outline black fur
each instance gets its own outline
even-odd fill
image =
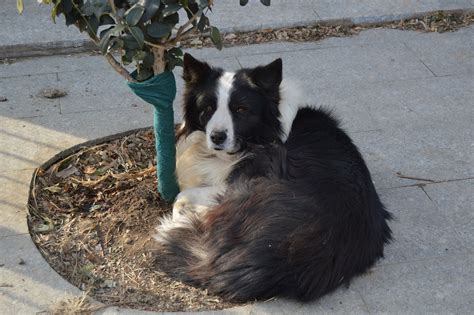
[[[258,129],[252,129],[255,135],[245,137],[247,157],[236,166],[228,179],[228,189],[219,201],[219,205],[201,218],[196,217],[188,227],[171,230],[165,235],[165,239],[157,253],[157,262],[168,272],[186,282],[205,287],[210,291],[231,300],[244,301],[283,296],[305,301],[317,298],[335,289],[342,284],[348,284],[353,277],[366,271],[383,255],[383,246],[391,240],[391,231],[386,222],[392,217],[384,208],[372,183],[370,174],[362,157],[349,137],[340,127],[336,119],[327,110],[306,108],[300,109],[293,123],[289,137],[285,143],[276,140],[280,134],[278,115],[272,107],[266,110],[262,130],[269,133],[265,138],[260,137]],[[266,85],[244,86],[248,76],[236,89],[235,93],[248,93],[251,88],[256,95],[252,98],[265,98],[264,106],[274,106],[278,99],[273,88]],[[255,79],[250,68],[236,75],[247,75]]]

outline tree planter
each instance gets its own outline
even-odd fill
[[[162,201],[156,190],[153,160],[155,154],[152,128],[143,128],[114,135],[80,144],[59,153],[38,168],[31,181],[28,205],[28,227],[34,243],[47,261],[59,274],[94,298],[107,304],[118,303],[123,307],[162,311],[209,310],[226,308],[235,306],[215,296],[210,296],[203,290],[182,284],[160,273],[160,266],[154,263],[151,252],[154,243],[151,236],[161,217],[170,212],[170,204]]]

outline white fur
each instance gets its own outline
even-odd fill
[[[229,107],[229,101],[233,86],[233,82],[235,73],[225,72],[220,78],[218,82],[217,93],[217,106],[216,110],[206,126],[207,142],[209,148],[214,148],[215,144],[211,140],[210,136],[213,131],[225,132],[227,134],[227,138],[223,145],[223,150],[229,152],[235,151],[235,144],[234,129],[232,117]]]
[[[173,206],[173,220],[179,221],[181,216],[186,216],[188,211],[194,212],[199,215],[206,213],[209,209],[216,205],[216,196],[220,193],[224,192],[226,186],[211,186],[207,187],[201,187],[188,189],[183,191],[179,193]]]
[[[218,186],[222,186],[232,169],[233,165],[239,161],[242,156],[238,154],[230,155],[222,151],[216,151],[207,147],[206,142],[206,134],[201,131],[195,131],[188,136],[183,138],[178,142],[177,147],[176,172],[179,186],[181,191],[188,189],[197,187]]]
[[[304,106],[304,101],[300,90],[296,82],[287,80],[284,79],[280,86],[280,98],[281,98],[279,106],[280,115],[279,119],[282,126],[283,133],[281,139],[284,143],[287,139],[291,130],[293,122],[299,109]]]
[[[242,157],[240,154],[230,155],[222,151],[216,151],[207,147],[206,142],[206,133],[200,131],[196,131],[185,137],[183,137],[178,141],[176,151],[176,171],[178,182],[181,192],[179,193],[173,206],[173,212],[172,216],[167,216],[163,218],[157,228],[157,234],[153,237],[161,242],[166,242],[166,236],[169,231],[175,228],[190,227],[193,217],[200,216],[204,214],[216,204],[216,198],[218,194],[224,192],[226,188],[225,181],[234,166]]]

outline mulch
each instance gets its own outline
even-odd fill
[[[153,257],[150,250],[153,245],[152,235],[162,216],[171,210],[171,205],[160,200],[156,187],[156,178],[154,137],[151,128],[132,133],[109,142],[82,148],[78,151],[62,158],[45,169],[39,168],[35,174],[30,197],[28,222],[33,241],[50,265],[67,280],[99,301],[124,307],[158,311],[191,311],[223,309],[234,305],[208,293],[204,290],[186,285],[167,276],[153,262]]]
[[[470,25],[474,23],[474,13],[449,13],[440,12],[417,18],[408,19],[392,22],[377,23],[361,25],[356,25],[348,23],[344,24],[322,23],[307,26],[273,29],[268,29],[246,32],[229,33],[223,34],[223,46],[227,47],[247,45],[271,42],[301,42],[316,41],[331,37],[345,37],[359,34],[363,30],[383,28],[388,29],[409,30],[423,32],[451,32]],[[201,36],[195,36],[181,42],[181,45],[186,48],[191,47],[197,48],[206,47],[212,47],[213,43],[209,37]]]

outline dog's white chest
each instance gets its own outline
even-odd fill
[[[224,153],[221,154],[213,150],[208,149],[206,142],[206,137],[204,132],[196,131],[188,136],[180,140],[177,145],[177,151],[176,170],[178,182],[181,191],[192,188],[210,186],[221,186],[225,181],[238,158]]]

